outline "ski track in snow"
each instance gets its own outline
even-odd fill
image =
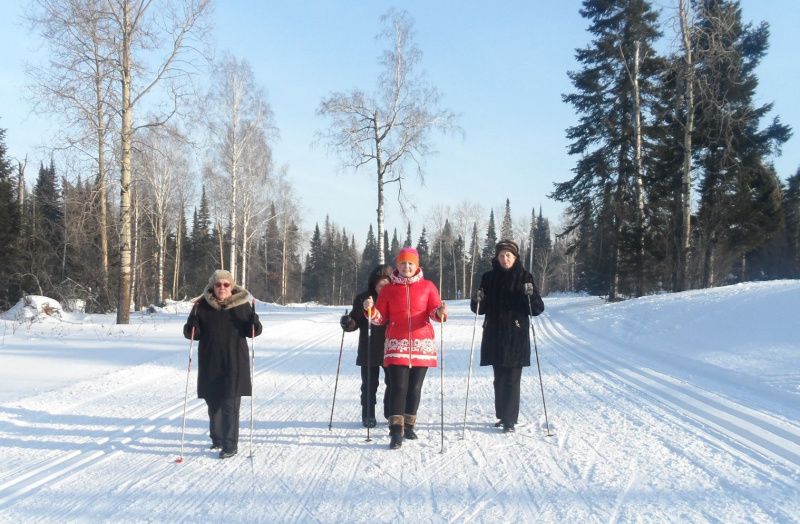
[[[191,374],[183,464],[178,464],[187,343],[179,334],[181,322],[174,321],[174,355],[54,391],[0,405],[0,437],[5,448],[0,476],[0,522],[198,522],[389,522],[410,519],[428,522],[631,522],[800,522],[800,425],[777,414],[752,408],[692,384],[691,379],[646,367],[624,340],[598,335],[574,320],[579,298],[571,310],[550,307],[535,323],[552,437],[545,436],[538,376],[534,365],[523,373],[521,420],[516,434],[505,435],[490,425],[494,421],[491,370],[477,367],[480,333],[478,329],[465,436],[462,432],[467,366],[474,319],[465,302],[452,302],[446,333],[444,450],[441,454],[439,372],[433,368],[427,376],[419,413],[417,441],[406,441],[400,451],[388,451],[387,425],[381,421],[370,433],[371,443],[360,423],[358,368],[354,364],[357,335],[346,335],[333,422],[328,428],[341,333],[337,324],[340,308],[285,308],[261,313],[266,328],[256,343],[253,454],[250,459],[250,398],[242,399],[239,456],[221,462],[209,449],[205,403],[193,397],[196,374]]]

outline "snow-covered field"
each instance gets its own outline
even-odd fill
[[[249,459],[250,401],[243,399],[240,455],[223,461],[207,449],[205,404],[189,395],[184,462],[178,463],[188,344],[180,333],[189,305],[177,303],[161,313],[133,315],[130,326],[113,326],[113,317],[63,313],[61,319],[0,320],[0,522],[510,522],[800,522],[800,281],[777,281],[650,297],[609,305],[594,297],[560,296],[545,299],[547,311],[535,321],[551,437],[546,435],[536,366],[524,370],[521,421],[516,434],[504,435],[494,428],[491,369],[473,367],[464,433],[465,391],[474,318],[465,301],[450,302],[451,319],[444,327],[444,453],[440,446],[440,369],[429,371],[418,421],[420,439],[390,452],[385,423],[372,430],[370,443],[360,421],[358,368],[354,365],[357,334],[346,334],[332,430],[328,429],[341,334],[337,321],[345,307],[258,305],[265,333],[256,340],[253,457]]]

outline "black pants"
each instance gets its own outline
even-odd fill
[[[213,444],[222,446],[224,451],[238,450],[239,423],[239,414],[241,402],[241,396],[230,398],[209,398],[205,399],[208,408],[210,436]]]
[[[518,419],[520,400],[520,385],[521,381],[522,367],[508,367],[493,365],[494,377],[495,409],[497,418],[507,425],[515,425]]]
[[[375,366],[371,367],[361,366],[361,395],[362,417],[375,417],[375,411],[376,397],[379,381],[379,377],[381,366]],[[385,386],[383,400],[383,412],[384,418],[388,418],[390,414],[389,411],[388,377],[386,368],[384,368],[384,382]]]
[[[426,367],[390,366],[387,368],[389,397],[389,407],[390,415],[416,415],[419,406],[424,379],[428,368]]]

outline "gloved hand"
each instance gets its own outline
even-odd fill
[[[446,303],[442,302],[440,306],[436,309],[436,314],[438,318],[442,321],[446,321],[447,315],[447,310]]]
[[[186,324],[189,326],[190,329],[194,328],[195,330],[199,330],[199,319],[197,315],[193,313],[188,317]]]
[[[479,287],[476,293],[476,301],[481,302],[485,297],[484,291],[480,288]]]
[[[532,296],[534,293],[534,287],[533,283],[528,282],[524,284],[524,293],[529,296]]]
[[[353,325],[355,323],[353,319],[348,315],[343,315],[340,319],[340,324],[341,328],[345,331],[352,331]]]

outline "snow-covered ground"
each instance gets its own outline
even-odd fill
[[[450,302],[451,319],[444,327],[444,452],[440,432],[440,369],[429,371],[418,421],[420,439],[390,452],[385,423],[367,434],[360,424],[358,368],[354,365],[357,334],[346,334],[332,430],[328,429],[341,334],[337,322],[345,307],[257,305],[266,329],[256,341],[253,454],[249,459],[250,401],[243,399],[240,455],[223,461],[207,449],[205,404],[189,395],[183,464],[178,462],[188,345],[180,330],[189,306],[181,303],[153,314],[134,314],[130,326],[113,326],[113,316],[61,313],[61,317],[0,321],[0,522],[507,522],[800,522],[800,286],[799,281],[777,281],[649,297],[609,305],[594,297],[560,296],[545,299],[547,310],[535,323],[551,436],[547,437],[536,366],[524,370],[521,421],[516,434],[504,435],[494,428],[491,370],[474,366],[464,431],[465,392],[474,319],[465,301]]]

